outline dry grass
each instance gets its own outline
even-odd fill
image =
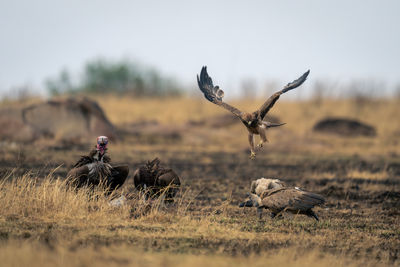
[[[322,172],[324,173],[317,172],[313,172],[315,173],[311,173],[308,177],[312,179],[321,179],[319,178],[332,179],[337,178],[337,174],[336,174],[332,172]]]
[[[109,205],[110,197],[105,197],[101,188],[94,191],[85,188],[77,190],[50,175],[40,181],[28,174],[21,177],[7,177],[0,182],[0,237],[2,241],[0,252],[0,261],[7,266],[25,266],[29,261],[31,266],[50,266],[54,265],[75,266],[116,266],[120,265],[137,266],[186,266],[190,264],[196,266],[208,265],[213,266],[271,265],[294,266],[329,266],[336,265],[357,266],[366,264],[372,266],[389,264],[398,260],[392,256],[393,249],[385,250],[383,244],[387,242],[394,242],[390,245],[396,247],[396,238],[400,233],[396,224],[389,226],[368,218],[361,219],[356,213],[352,220],[345,211],[342,215],[332,217],[328,211],[317,209],[325,218],[322,222],[316,222],[305,217],[289,216],[290,220],[258,221],[253,210],[241,210],[241,214],[237,214],[237,208],[231,205],[231,197],[229,193],[226,200],[210,207],[198,208],[194,198],[197,194],[187,190],[179,195],[174,205],[163,208],[157,203],[149,212],[143,213],[148,202],[143,202],[138,192],[126,206],[116,208]],[[357,255],[353,260],[348,255]]]
[[[385,170],[380,171],[376,172],[367,171],[353,170],[347,170],[345,175],[344,176],[345,178],[350,179],[355,179],[376,180],[385,180],[391,178],[391,176],[389,172]],[[333,179],[338,178],[338,174],[331,172],[322,172],[324,173],[314,172],[316,173],[311,173],[308,177],[312,179]]]
[[[294,130],[301,135],[309,132],[315,122],[327,116],[349,117],[363,121],[372,124],[378,128],[378,133],[383,136],[395,134],[400,130],[400,122],[395,119],[400,109],[399,100],[373,100],[365,102],[361,105],[355,101],[351,100],[325,100],[317,104],[312,101],[300,101],[293,102],[282,99],[277,102],[271,111],[271,115],[277,115],[282,121],[287,122],[287,127]],[[170,123],[176,125],[183,124],[190,120],[195,120],[208,118],[212,116],[228,112],[202,98],[162,98],[158,99],[150,98],[146,98],[120,97],[111,95],[106,97],[96,97],[96,99],[105,110],[111,121],[118,125],[140,120],[156,120],[162,123]],[[247,100],[241,101],[233,100],[228,102],[240,109],[247,111],[254,111],[262,105],[263,99],[253,101]]]
[[[378,172],[374,172],[354,170],[351,170],[347,172],[347,178],[367,179],[370,180],[382,180],[390,178],[390,174],[386,171],[385,170]]]
[[[400,121],[395,118],[400,112],[400,100],[372,100],[361,103],[351,100],[326,100],[316,103],[312,101],[290,102],[283,100],[278,101],[270,113],[279,117],[281,121],[286,122],[285,126],[278,129],[271,129],[269,136],[271,142],[267,147],[301,153],[308,152],[321,154],[376,155],[391,155],[400,153]],[[96,98],[105,110],[111,121],[120,127],[133,122],[154,120],[164,125],[177,128],[182,127],[189,121],[205,120],[229,112],[201,98],[137,99],[129,97],[108,96]],[[209,128],[204,134],[200,128],[193,131],[186,129],[187,135],[181,145],[192,148],[229,151],[242,150],[247,147],[247,132],[240,122],[235,125],[215,131],[210,135]],[[312,128],[316,122],[328,116],[342,117],[356,119],[376,127],[378,136],[374,138],[359,137],[353,138],[345,138],[333,135],[322,135],[313,133]],[[247,111],[252,111],[258,108],[262,103],[262,99],[255,101],[229,101],[232,105]],[[211,143],[209,139],[203,142],[199,141],[203,135],[214,138]],[[215,148],[213,144],[219,144]]]
[[[264,149],[282,152],[289,151],[293,154],[311,153],[315,155],[336,155],[383,156],[396,157],[400,152],[400,120],[396,119],[400,111],[400,99],[389,99],[371,100],[360,102],[348,99],[313,101],[288,101],[283,97],[275,105],[270,114],[279,117],[281,121],[288,123],[283,127],[271,129],[268,135],[270,142]],[[187,122],[192,121],[203,121],[229,112],[209,102],[203,98],[137,98],[125,96],[91,96],[98,101],[111,121],[119,128],[123,128],[128,124],[146,121],[158,121],[163,127],[159,127],[160,135],[165,134],[166,129],[174,130],[183,136],[180,142],[160,140],[155,137],[135,140],[135,149],[145,151],[170,150],[189,151],[193,150],[204,151],[212,151],[241,152],[248,148],[247,131],[239,121],[233,125],[213,130],[209,127],[188,127]],[[314,123],[328,116],[341,117],[356,119],[376,127],[378,137],[358,137],[346,138],[334,135],[315,134],[312,130]],[[261,105],[264,99],[252,100],[229,100],[228,102],[241,109],[248,111],[253,111]],[[1,103],[0,106],[19,105],[22,103]]]
[[[101,224],[113,222],[117,218],[123,220],[129,217],[129,211],[126,209],[114,209],[108,204],[109,198],[104,196],[104,191],[97,189],[93,191],[87,188],[76,190],[66,184],[65,180],[57,179],[56,180],[51,173],[44,179],[38,179],[29,174],[18,177],[9,176],[1,180],[0,185],[0,190],[2,193],[0,197],[0,214],[6,217],[10,217],[30,219],[38,221],[56,221],[61,224],[70,222],[79,223],[95,222]],[[113,214],[113,220],[110,219],[110,214]]]
[[[25,220],[48,222],[55,222],[61,225],[86,226],[94,226],[116,224],[125,224],[133,219],[137,220],[146,215],[147,220],[149,218],[155,219],[159,216],[179,216],[179,218],[185,218],[187,209],[193,202],[194,193],[189,190],[182,192],[174,208],[169,210],[169,215],[164,214],[161,210],[162,207],[161,198],[153,200],[145,200],[144,193],[140,192],[132,193],[127,193],[123,191],[115,191],[110,195],[106,195],[107,189],[102,187],[91,188],[85,187],[77,189],[66,182],[67,180],[55,178],[54,173],[55,169],[43,179],[37,178],[29,173],[22,176],[16,176],[11,173],[0,180],[0,211],[1,217],[24,221]],[[125,195],[129,198],[123,202],[127,205],[118,207],[112,206],[109,202],[121,196]]]
[[[249,161],[246,129],[239,123],[216,129],[201,126],[193,127],[186,126],[189,120],[201,121],[227,112],[203,99],[139,99],[110,96],[97,99],[113,123],[119,128],[140,121],[156,120],[163,126],[176,127],[181,139],[170,141],[161,134],[143,141],[141,137],[126,135],[122,141],[110,143],[110,154],[114,162],[130,164],[131,171],[145,161],[157,156],[182,177],[183,189],[174,204],[165,208],[156,203],[145,202],[138,193],[132,190],[131,179],[115,196],[122,193],[132,194],[127,206],[112,208],[102,190],[72,189],[57,177],[65,175],[72,163],[92,145],[58,150],[44,144],[0,144],[0,162],[3,177],[0,181],[0,262],[8,266],[47,266],[51,265],[80,266],[137,266],[204,266],[280,265],[289,266],[341,266],[362,265],[371,266],[399,264],[400,224],[398,210],[399,197],[398,178],[400,147],[400,121],[395,119],[400,110],[398,100],[373,101],[357,104],[349,100],[314,102],[287,102],[280,100],[271,112],[288,125],[270,131],[270,141],[258,155],[256,161]],[[293,216],[285,214],[283,219],[273,220],[268,219],[258,220],[254,210],[237,208],[248,188],[250,179],[262,177],[277,177],[288,183],[324,195],[327,199],[326,206],[315,209],[322,221],[316,222],[304,216]],[[371,124],[377,128],[378,136],[374,138],[350,138],[316,134],[311,131],[313,124],[326,116],[352,117]],[[252,111],[262,102],[242,101],[231,101],[237,107]],[[3,173],[15,167],[19,168],[8,176]],[[61,165],[58,169],[49,172],[53,167]]]
[[[123,246],[102,247],[98,248],[90,247],[84,248],[78,251],[73,251],[60,247],[50,249],[47,247],[25,243],[14,243],[5,247],[0,247],[0,260],[4,266],[27,266],[36,267],[59,266],[139,266],[143,267],[148,266],[178,267],[182,266],[208,266],[212,267],[249,266],[311,266],[386,266],[377,262],[364,262],[360,260],[353,260],[346,257],[337,257],[330,255],[324,255],[323,253],[315,251],[311,252],[305,252],[285,249],[273,254],[259,255],[252,255],[248,257],[235,257],[219,255],[201,255],[183,254],[173,255],[166,253],[152,253],[133,250],[131,247]]]

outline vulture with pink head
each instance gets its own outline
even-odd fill
[[[107,194],[109,194],[116,189],[123,185],[129,173],[129,167],[126,165],[112,165],[110,157],[106,155],[107,151],[108,139],[106,136],[99,136],[97,139],[97,144],[95,148],[88,153],[90,154],[81,157],[67,174],[67,179],[77,188],[85,186],[95,187],[96,186],[104,186],[107,190]]]

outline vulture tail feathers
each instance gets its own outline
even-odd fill
[[[280,123],[266,122],[265,124],[267,128],[276,127],[282,126],[286,124],[287,123]]]

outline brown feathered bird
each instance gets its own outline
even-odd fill
[[[250,189],[250,193],[260,196],[266,191],[268,190],[281,188],[285,187],[285,183],[282,181],[278,179],[264,178],[258,178],[260,179],[253,180],[251,183]],[[262,217],[262,209],[257,209],[257,213],[260,218]]]
[[[262,147],[264,142],[268,142],[266,135],[266,130],[271,127],[275,127],[284,125],[284,123],[280,124],[264,121],[264,118],[269,111],[282,94],[299,86],[304,83],[310,71],[305,72],[301,77],[288,84],[281,90],[275,93],[257,110],[251,113],[243,112],[236,108],[222,101],[224,93],[218,86],[214,86],[211,78],[207,72],[207,67],[204,66],[201,71],[200,76],[197,75],[198,86],[207,100],[228,110],[238,117],[246,127],[248,131],[248,138],[250,146],[250,158],[255,158],[255,154],[254,135],[260,135],[261,139],[257,147]]]
[[[267,190],[259,196],[255,194],[248,194],[249,198],[248,200],[240,204],[239,207],[257,207],[260,215],[263,208],[265,209],[269,209],[272,213],[271,217],[274,218],[278,214],[282,212],[287,211],[296,214],[303,214],[315,218],[318,222],[319,218],[312,209],[314,206],[323,204],[325,200],[322,196],[314,193],[304,191],[296,187],[294,188],[282,188]]]
[[[108,138],[105,136],[99,136],[97,139],[97,143],[96,148],[90,151],[88,155],[82,156],[68,173],[67,178],[70,182],[78,188],[84,186],[97,186],[101,185],[107,187],[107,195],[117,188],[123,185],[129,173],[129,167],[126,165],[111,165],[111,161],[110,156],[106,155],[108,142]]]
[[[139,191],[143,189],[147,197],[159,196],[160,194],[165,193],[166,201],[172,201],[178,190],[181,184],[179,176],[170,168],[161,167],[159,158],[156,158],[151,161],[149,161],[145,164],[141,166],[135,171],[133,176],[135,188]]]

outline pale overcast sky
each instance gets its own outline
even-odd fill
[[[0,91],[7,91],[11,87],[27,83],[41,89],[45,78],[57,74],[63,67],[76,74],[86,61],[100,56],[111,59],[128,57],[157,68],[164,73],[174,76],[188,86],[195,84],[195,76],[203,65],[208,65],[209,72],[216,82],[228,91],[227,87],[236,88],[243,78],[254,78],[260,83],[269,78],[287,82],[302,74],[306,69],[311,68],[310,80],[325,79],[340,81],[355,78],[377,79],[393,85],[400,80],[400,1],[339,0],[269,1],[207,1],[174,1],[64,0],[0,0]]]

